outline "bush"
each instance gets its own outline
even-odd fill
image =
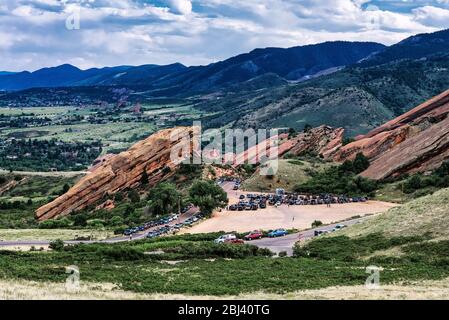
[[[136,203],[140,202],[140,197],[139,193],[135,190],[131,190],[130,192],[129,190],[128,197],[132,203]]]
[[[61,218],[63,219],[55,220],[49,220],[39,223],[38,228],[41,229],[57,229],[66,228],[70,226],[71,222],[66,218]]]
[[[98,229],[100,229],[104,228],[104,221],[99,219],[94,219],[89,221],[88,221],[87,225],[90,227]]]
[[[312,223],[311,227],[312,225],[312,228],[316,228],[322,226],[323,224],[321,221],[317,220],[316,220]]]
[[[323,172],[314,173],[309,181],[295,186],[294,189],[295,192],[302,192],[316,194],[324,193],[337,194],[345,194],[351,196],[371,195],[377,188],[377,182],[363,177],[357,176],[357,174],[365,170],[369,165],[369,161],[363,154],[359,153],[356,157],[354,161],[346,161],[338,167],[333,167],[329,168]]]
[[[56,251],[63,251],[64,249],[64,242],[60,239],[56,239],[58,240],[51,241],[49,245],[49,248]]]
[[[179,258],[185,259],[192,258],[242,258],[254,256],[270,256],[273,254],[267,249],[259,248],[255,246],[249,245],[221,244],[217,244],[209,242],[195,242],[191,243],[184,243],[175,247],[164,249],[165,252],[179,255]]]
[[[74,221],[73,225],[75,226],[82,227],[86,227],[87,225],[87,216],[84,214],[78,214],[74,216]]]
[[[114,226],[118,226],[123,225],[124,221],[125,220],[121,217],[119,216],[115,216],[113,217],[112,217],[110,221],[110,225]]]

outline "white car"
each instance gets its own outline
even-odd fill
[[[228,241],[235,240],[238,238],[233,234],[225,234],[227,235],[223,235],[213,241],[217,244],[221,244],[226,242]]]
[[[342,229],[346,227],[347,226],[343,224],[339,224],[335,226],[332,230],[333,232],[334,230],[334,232]]]

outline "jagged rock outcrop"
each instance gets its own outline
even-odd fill
[[[355,157],[357,153],[362,152],[371,160],[371,166],[361,175],[374,179],[383,179],[400,175],[406,173],[423,172],[435,169],[440,166],[443,161],[449,158],[449,90],[448,90],[395,119],[388,122],[365,135],[357,137],[356,141],[340,148],[333,156],[333,160],[341,162]]]
[[[324,125],[313,129],[312,129],[305,133],[300,133],[294,138],[288,140],[281,144],[279,148],[279,154],[282,155],[287,153],[297,155],[307,152],[322,156],[323,158],[328,159],[332,157],[339,149],[343,143],[344,128],[334,128]]]
[[[173,174],[173,171],[177,164],[172,162],[170,156],[174,146],[180,149],[185,142],[191,143],[190,139],[185,138],[193,135],[194,128],[184,127],[160,131],[146,139],[137,143],[128,150],[108,159],[92,172],[83,178],[65,194],[38,209],[35,214],[36,218],[41,221],[53,218],[67,215],[73,212],[96,204],[108,194],[113,194],[119,191],[139,186],[145,170],[147,173],[150,186],[154,185]],[[176,139],[172,139],[173,135],[177,135]]]

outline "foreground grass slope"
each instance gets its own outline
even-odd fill
[[[411,236],[428,235],[433,239],[449,239],[449,189],[442,189],[432,194],[416,199],[369,220],[362,224],[356,225],[343,231],[340,235],[346,235],[352,237],[356,237],[376,233],[381,233],[388,237],[400,235],[405,236]]]

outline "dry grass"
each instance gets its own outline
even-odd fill
[[[213,296],[189,296],[178,294],[140,294],[122,290],[113,284],[81,283],[79,290],[75,291],[68,291],[63,283],[42,283],[19,280],[0,280],[0,300],[123,300],[180,300],[197,299],[201,300],[228,299],[280,300],[310,300],[315,299],[338,300],[365,300],[388,299],[449,299],[449,279],[438,281],[415,282],[407,284],[386,285],[376,289],[368,289],[363,286],[332,287],[324,289],[299,291],[281,295],[258,292],[236,296],[227,296],[223,297]]]
[[[361,224],[355,225],[342,231],[339,235],[346,235],[352,237],[374,233],[382,233],[388,236],[406,236],[421,235],[430,233],[434,239],[445,239],[449,238],[449,189],[443,189],[431,195],[416,199],[401,206],[393,208]]]
[[[48,240],[49,241],[57,239],[66,240],[73,240],[77,237],[87,237],[92,236],[96,240],[100,240],[105,239],[110,237],[114,234],[110,231],[94,230],[79,230],[57,229],[0,229],[0,241],[17,241],[38,240],[36,241],[44,240]]]
[[[294,160],[279,159],[279,167],[278,171],[274,177],[270,178],[266,176],[262,176],[258,171],[251,177],[245,181],[242,185],[243,190],[259,192],[272,192],[276,190],[276,188],[282,188],[288,191],[292,191],[295,185],[301,183],[308,181],[311,177],[309,173],[312,172],[318,172],[322,171],[326,168],[331,166],[331,163],[311,162],[302,160],[296,163]]]

